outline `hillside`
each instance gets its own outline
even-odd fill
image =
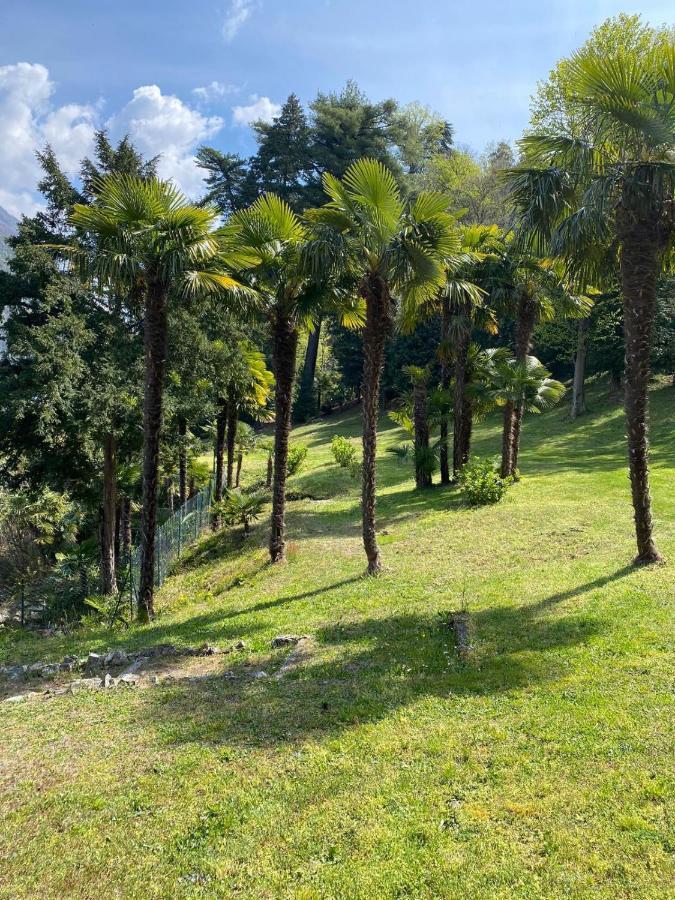
[[[357,411],[296,428],[291,438],[310,447],[305,469],[292,479],[289,490],[316,498],[291,502],[288,515],[291,546],[287,565],[267,565],[265,520],[248,540],[227,532],[202,540],[158,595],[159,617],[152,625],[123,632],[95,628],[48,639],[0,630],[1,661],[59,660],[64,654],[161,644],[246,646],[183,669],[153,688],[56,695],[0,706],[3,740],[0,788],[0,897],[64,896],[384,898],[388,897],[661,898],[673,882],[673,835],[666,812],[673,799],[672,607],[675,565],[675,388],[664,383],[652,391],[653,494],[659,547],[671,562],[644,570],[629,567],[634,548],[622,409],[607,402],[602,384],[591,393],[589,414],[571,423],[565,407],[524,422],[521,479],[498,506],[467,509],[455,487],[415,492],[411,469],[385,452],[402,434],[386,417],[380,424],[378,521],[386,574],[365,580],[357,483],[331,460],[332,434],[359,435]],[[463,608],[469,613],[472,651],[460,660],[447,624],[449,613]],[[270,649],[271,638],[283,634],[308,635],[304,652],[277,678],[292,649]],[[475,452],[497,453],[501,430],[496,418],[478,426]],[[244,466],[249,482],[265,469],[262,452]]]

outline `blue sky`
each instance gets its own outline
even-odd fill
[[[36,206],[34,149],[49,140],[70,172],[90,145],[93,129],[105,124],[116,137],[128,130],[145,153],[164,153],[162,175],[174,177],[189,194],[199,190],[199,173],[193,162],[194,148],[204,141],[245,154],[252,149],[249,121],[256,116],[271,117],[292,90],[306,103],[320,90],[338,89],[351,77],[375,100],[391,96],[402,102],[421,101],[453,123],[457,141],[480,151],[489,140],[516,140],[527,122],[529,96],[557,59],[579,46],[596,24],[620,11],[639,12],[654,25],[673,20],[672,3],[648,0],[633,8],[612,0],[510,0],[484,0],[479,4],[438,0],[373,2],[369,0],[116,0],[0,0],[0,204],[14,213],[33,211]]]

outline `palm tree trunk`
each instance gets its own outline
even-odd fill
[[[271,488],[272,484],[274,467],[273,457],[272,454],[268,454],[267,465],[266,484],[267,488]]]
[[[116,519],[117,500],[116,496],[117,454],[116,439],[112,433],[107,433],[104,438],[103,486],[102,520],[101,535],[101,558],[100,565],[102,594],[109,595],[117,593],[115,553]]]
[[[364,290],[366,305],[366,323],[363,337],[364,351],[363,404],[363,470],[362,493],[362,519],[363,541],[368,563],[367,573],[372,575],[380,573],[382,567],[379,548],[377,544],[375,523],[376,501],[376,455],[380,381],[384,360],[384,347],[390,319],[390,300],[387,288],[380,278],[373,276]]]
[[[225,442],[226,422],[228,414],[228,405],[225,401],[221,400],[219,410],[216,421],[216,431],[215,462],[216,466],[214,492],[214,502],[219,503],[223,499],[224,477],[224,460]],[[221,523],[221,516],[216,512],[212,518],[211,526],[214,531],[220,527]]]
[[[243,462],[243,453],[239,453],[237,456],[237,462],[236,471],[235,485],[238,489],[240,485],[240,479]]]
[[[285,560],[285,501],[289,437],[291,421],[292,396],[296,362],[298,335],[296,327],[282,311],[277,310],[273,325],[273,353],[276,382],[275,391],[275,423],[274,474],[270,544],[269,549],[271,561],[275,563]]]
[[[518,305],[515,356],[517,362],[524,362],[530,352],[532,336],[536,320],[536,307],[526,294],[522,294]],[[512,405],[512,414],[510,448],[510,456],[507,475],[512,476],[516,475],[519,454],[521,426],[524,413],[524,405],[521,401]]]
[[[315,411],[319,404],[314,402],[314,385],[320,340],[322,322],[320,317],[309,334],[297,400],[295,406],[295,416],[298,422],[306,421]]]
[[[512,401],[507,401],[504,408],[504,418],[502,442],[501,477],[504,478],[509,477],[512,453],[514,415],[514,405]]]
[[[587,352],[587,341],[590,324],[590,320],[587,316],[579,320],[578,327],[577,346],[575,360],[571,414],[572,419],[578,417],[586,412],[585,394],[585,379]]]
[[[179,502],[180,506],[184,505],[187,499],[187,451],[186,442],[187,426],[185,418],[181,416],[178,423],[179,437]]]
[[[427,452],[429,448],[429,427],[427,409],[427,386],[425,381],[416,381],[413,385],[413,417],[415,441],[415,468],[416,488],[421,489],[431,486],[432,482],[431,474],[427,470],[425,465]]]
[[[449,386],[450,380],[447,356],[447,344],[449,336],[450,322],[450,306],[448,298],[444,297],[442,303],[441,326],[441,344],[440,377],[441,389],[445,391]],[[450,484],[448,441],[448,414],[443,412],[440,419],[440,436],[439,440],[440,458],[440,474],[441,484]]]
[[[144,329],[145,370],[143,425],[144,443],[141,530],[141,557],[138,618],[145,623],[154,617],[155,545],[158,504],[158,476],[163,393],[167,342],[167,324],[166,291],[161,283],[152,281],[148,284],[145,308]]]
[[[650,343],[656,297],[656,282],[659,270],[660,236],[657,220],[646,219],[626,206],[618,214],[618,232],[622,244],[621,271],[623,299],[625,347],[625,379],[624,404],[627,427],[628,455],[638,554],[634,563],[642,564],[660,561],[661,557],[654,543],[648,465],[648,395]]]
[[[230,390],[228,398],[227,411],[227,487],[232,489],[233,483],[236,433],[238,418],[238,408],[234,391]]]
[[[453,405],[454,411],[453,446],[453,475],[456,477],[462,467],[466,463],[468,456],[466,429],[466,408],[467,404],[466,391],[467,369],[471,335],[470,318],[470,308],[469,304],[464,304],[460,312],[463,322],[455,351],[455,380]]]

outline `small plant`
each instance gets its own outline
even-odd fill
[[[246,494],[238,489],[227,491],[222,501],[214,505],[216,513],[228,526],[243,525],[244,536],[249,536],[251,523],[258,520],[268,499],[266,493]]]
[[[475,505],[482,505],[496,503],[502,498],[512,480],[508,478],[501,478],[496,461],[491,459],[481,459],[475,456],[462,468],[459,474],[459,483],[470,504]]]
[[[334,435],[331,444],[331,450],[337,464],[343,468],[351,468],[352,464],[357,461],[357,449],[348,439],[340,435]]]
[[[304,445],[298,445],[289,447],[287,463],[287,472],[288,476],[292,476],[298,472],[302,466],[308,453],[308,448]]]

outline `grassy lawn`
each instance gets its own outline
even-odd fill
[[[293,438],[309,445],[307,464],[289,488],[321,499],[289,503],[289,563],[272,569],[266,564],[266,521],[248,542],[228,532],[202,541],[158,595],[159,619],[129,633],[94,630],[46,639],[6,632],[0,639],[2,661],[57,659],[68,651],[157,644],[246,643],[246,650],[220,658],[222,667],[242,677],[178,681],[151,689],[81,693],[0,706],[0,897],[491,898],[664,898],[674,889],[672,657],[675,541],[675,389],[664,385],[652,392],[653,494],[659,548],[671,561],[663,566],[632,570],[634,547],[622,410],[592,393],[590,414],[572,423],[565,407],[525,421],[521,465],[524,477],[494,508],[466,509],[455,487],[415,492],[411,469],[385,452],[402,434],[386,419],[381,420],[379,527],[386,574],[365,580],[357,482],[333,463],[328,444],[335,432],[358,437],[360,422],[355,412],[298,428]],[[270,638],[282,633],[310,634],[314,642],[310,658],[282,679],[272,677],[289,651],[270,649]],[[466,663],[459,660],[446,616],[464,605],[470,613],[474,651]],[[474,451],[487,455],[499,450],[500,426],[496,418],[479,426]],[[244,464],[247,480],[263,472],[263,453]]]

